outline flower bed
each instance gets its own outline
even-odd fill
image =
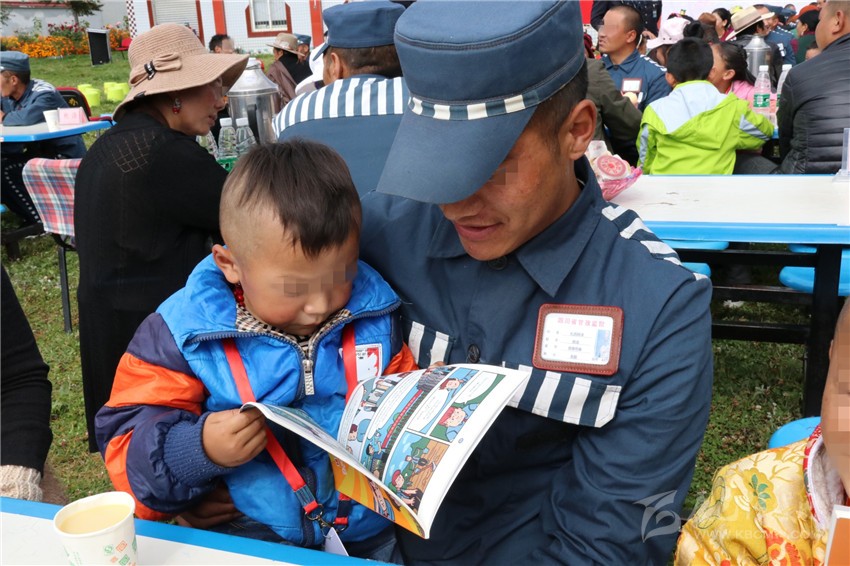
[[[30,32],[19,33],[14,36],[0,37],[0,50],[9,50],[20,51],[34,58],[58,57],[76,54],[89,54],[88,36],[86,32],[88,25],[69,23],[61,24],[47,24],[49,35],[42,35]],[[119,48],[123,40],[130,37],[130,33],[122,23],[105,25],[105,27],[109,32],[110,49]]]

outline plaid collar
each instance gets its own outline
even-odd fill
[[[242,305],[237,304],[235,326],[237,331],[248,333],[261,334],[296,342],[302,349],[308,346],[310,341],[315,337],[322,334],[324,330],[338,323],[351,317],[351,312],[346,308],[341,309],[332,315],[310,336],[299,336],[288,333],[274,326],[268,324],[257,318]]]

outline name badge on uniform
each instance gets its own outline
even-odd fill
[[[619,307],[559,304],[545,304],[540,308],[537,326],[533,365],[543,370],[610,376],[618,370],[622,343],[623,321],[623,311]]]

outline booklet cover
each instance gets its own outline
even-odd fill
[[[377,377],[359,383],[348,399],[336,439],[326,433],[301,410],[252,402],[243,405],[243,410],[253,407],[259,409],[268,420],[298,435],[329,453],[334,473],[337,490],[423,538],[427,538],[436,513],[454,479],[478,443],[516,391],[528,378],[528,372],[500,367],[475,364],[459,364]]]
[[[825,566],[845,566],[850,564],[850,507],[839,505],[835,505],[833,509],[832,520],[830,525],[829,536],[827,545]]]

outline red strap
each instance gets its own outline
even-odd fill
[[[354,328],[354,324],[348,324],[343,328],[342,343],[344,368],[347,386],[346,403],[358,383],[356,356],[356,342]]]
[[[280,470],[302,504],[303,509],[308,515],[319,506],[300,474],[285,453],[283,449],[269,427],[267,425],[265,430],[268,441],[266,448],[277,466]],[[233,339],[225,339],[222,344],[241,399],[243,403],[256,400],[250,385],[242,358]]]

